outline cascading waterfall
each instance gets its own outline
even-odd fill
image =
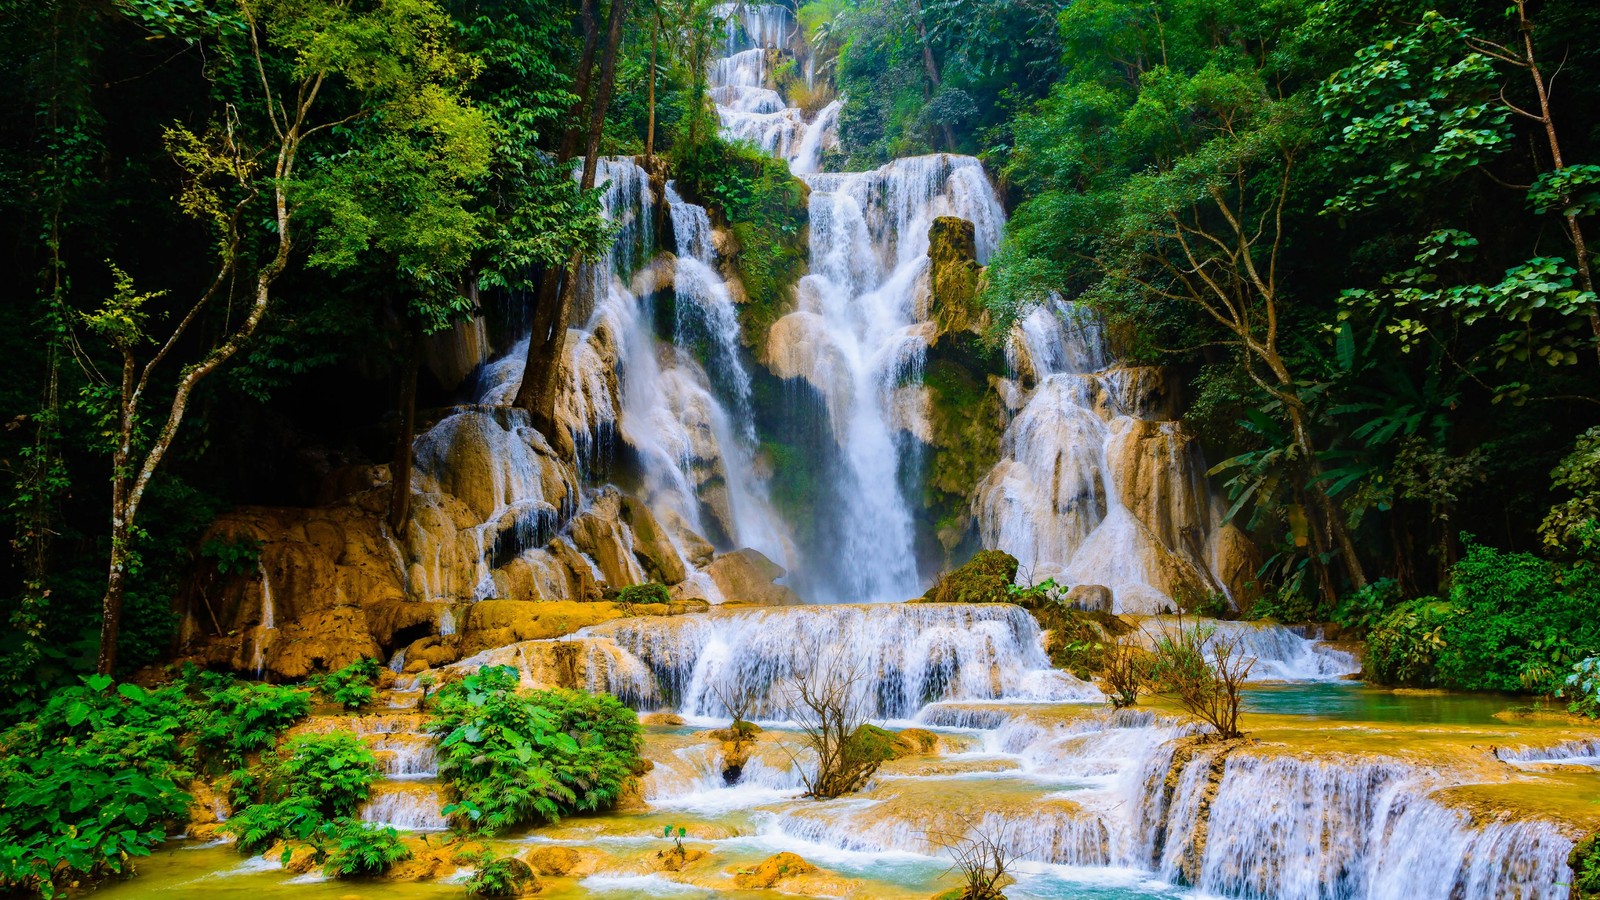
[[[1165,394],[1158,370],[1118,367],[1107,348],[1102,328],[1092,314],[1057,297],[1022,318],[1008,348],[1008,359],[1019,381],[1035,385],[1011,395],[1020,408],[1002,436],[1002,458],[979,486],[974,504],[983,545],[1008,550],[1035,581],[1052,578],[1065,585],[1094,584],[1110,588],[1116,612],[1149,614],[1172,610],[1178,600],[1193,601],[1228,589],[1214,573],[1210,543],[1217,524],[1196,453],[1177,423],[1164,418]]]

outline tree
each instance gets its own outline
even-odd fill
[[[138,564],[139,512],[151,480],[173,444],[197,388],[244,347],[273,309],[274,285],[290,266],[298,228],[307,208],[322,208],[327,220],[299,240],[314,247],[313,258],[331,263],[358,251],[374,238],[371,210],[341,194],[361,172],[361,164],[332,152],[315,159],[316,141],[333,142],[349,131],[368,130],[374,142],[413,164],[411,172],[430,183],[432,208],[449,216],[450,183],[478,175],[486,164],[487,122],[460,97],[472,63],[447,45],[448,19],[428,0],[414,0],[370,6],[310,0],[238,0],[237,5],[176,18],[151,9],[157,27],[212,37],[237,92],[198,135],[180,122],[165,128],[167,147],[186,177],[177,205],[211,231],[214,276],[200,292],[178,305],[176,322],[158,336],[152,332],[153,302],[169,296],[165,291],[140,292],[116,266],[113,294],[83,322],[122,358],[119,381],[95,378],[88,401],[100,410],[112,447],[111,549],[101,619],[100,673],[113,673],[127,577]],[[188,351],[195,355],[181,367],[170,397],[155,394],[158,370]],[[224,307],[223,329],[211,337],[191,331],[215,306]],[[268,241],[258,243],[257,215],[271,222]],[[140,348],[157,343],[155,352],[141,360]],[[234,292],[240,281],[249,286],[242,297]]]

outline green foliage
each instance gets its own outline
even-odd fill
[[[695,143],[681,137],[673,149],[673,169],[680,191],[704,203],[713,216],[731,229],[736,245],[728,260],[745,289],[746,301],[740,308],[741,331],[758,355],[762,352],[770,326],[790,308],[791,293],[807,265],[808,188],[789,171],[787,164],[750,145],[725,141],[712,135]]]
[[[327,827],[352,815],[369,796],[371,783],[379,777],[377,761],[371,750],[351,731],[298,736],[276,752],[264,755],[260,771],[235,778],[250,789],[250,796],[236,799],[248,803],[223,825],[223,830],[235,837],[238,849],[251,854],[279,842],[317,842],[320,836],[341,840],[345,835],[338,827],[331,831]],[[351,839],[358,841],[364,836],[355,834]]]
[[[1432,597],[1424,597],[1401,604],[1375,623],[1367,637],[1366,672],[1370,678],[1380,684],[1427,686],[1437,683],[1437,662],[1440,652],[1446,646],[1445,627],[1459,616],[1459,611],[1447,603]]]
[[[1015,599],[1012,591],[1018,568],[1018,561],[1011,555],[999,550],[980,550],[968,561],[956,569],[943,574],[922,598],[922,602],[958,602],[962,603],[1003,602]]]
[[[1568,707],[1572,714],[1586,716],[1592,719],[1600,718],[1600,656],[1590,656],[1574,664],[1560,691],[1560,695],[1569,700]]]
[[[362,658],[335,672],[322,675],[313,675],[307,679],[307,684],[316,691],[324,701],[334,703],[351,710],[358,709],[372,702],[376,695],[375,682],[380,670],[378,659]]]
[[[674,844],[674,852],[681,857],[685,852],[683,847],[682,840],[687,834],[686,827],[679,825],[670,825],[663,826],[662,832],[662,837],[671,839]]]
[[[1551,551],[1566,553],[1593,561],[1600,561],[1600,426],[1588,430],[1579,436],[1576,445],[1551,473],[1552,487],[1571,495],[1550,509],[1539,529],[1544,545]]]
[[[1436,666],[1440,685],[1456,689],[1555,692],[1575,661],[1600,651],[1600,619],[1594,612],[1600,599],[1600,580],[1592,567],[1583,563],[1568,569],[1528,554],[1499,551],[1473,542],[1452,571],[1451,604],[1461,614],[1446,624]]]
[[[1186,626],[1181,617],[1175,626],[1157,635],[1147,670],[1149,683],[1161,691],[1170,694],[1185,711],[1213,728],[1215,736],[1225,740],[1241,736],[1239,725],[1243,685],[1257,659],[1241,652],[1234,641],[1221,635],[1213,625]]]
[[[1573,890],[1573,900],[1592,900],[1600,896],[1600,832],[1596,832],[1576,844],[1569,857],[1568,862],[1575,876],[1572,886]]]
[[[1332,620],[1342,627],[1360,632],[1366,632],[1387,616],[1403,599],[1398,583],[1394,579],[1385,578],[1373,581],[1363,588],[1348,593],[1342,597],[1333,612]]]
[[[622,604],[667,604],[671,602],[670,592],[666,586],[658,582],[648,582],[640,584],[624,586],[618,593],[617,601]]]
[[[195,760],[203,770],[216,772],[242,764],[246,755],[272,748],[285,728],[307,715],[310,708],[309,698],[304,691],[289,687],[235,681],[231,676],[199,670],[189,663],[178,683],[194,697],[195,710],[190,721]]]
[[[152,692],[127,683],[112,688],[112,679],[94,675],[81,687],[61,690],[51,697],[36,721],[20,724],[0,735],[0,887],[51,896],[66,883],[128,872],[133,858],[146,855],[168,837],[170,827],[185,820],[190,797],[179,787],[190,779],[181,744],[188,711],[181,691],[170,688]]]
[[[248,537],[236,538],[215,537],[201,544],[200,551],[201,557],[212,561],[218,573],[224,576],[254,572],[259,564],[263,546],[263,542]]]
[[[532,883],[536,882],[535,874],[527,864],[515,856],[500,857],[491,849],[485,849],[477,854],[464,854],[464,860],[474,866],[474,873],[467,879],[466,886],[469,893],[476,896],[494,898],[520,897]]]
[[[613,805],[638,767],[642,733],[635,714],[612,696],[565,690],[518,692],[518,673],[513,667],[484,667],[460,681],[443,685],[435,695],[432,731],[439,736],[439,773],[449,784],[456,798],[443,812],[473,829],[493,833],[534,821],[554,822],[563,815],[606,809]]]
[[[325,851],[324,872],[329,875],[340,877],[381,875],[396,864],[411,858],[412,852],[404,845],[396,828],[376,825],[355,819],[341,818],[323,824],[320,830],[321,837],[330,845]]]

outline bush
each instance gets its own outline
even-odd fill
[[[996,550],[980,550],[965,564],[941,575],[930,590],[921,598],[923,602],[955,602],[966,603],[989,602],[1004,602],[1017,599],[1012,592],[1018,568],[1018,560],[1012,555]]]
[[[1232,640],[1218,636],[1214,626],[1184,626],[1181,618],[1174,631],[1162,635],[1157,639],[1150,670],[1151,682],[1163,691],[1171,693],[1186,712],[1212,726],[1218,738],[1225,740],[1240,737],[1239,720],[1243,684],[1256,660],[1239,652]]]
[[[1143,648],[1119,641],[1110,646],[1103,656],[1100,672],[1101,680],[1110,703],[1114,709],[1123,709],[1136,705],[1139,695],[1148,687],[1154,666],[1154,656]]]
[[[1569,856],[1569,864],[1574,874],[1572,900],[1597,900],[1600,896],[1600,832],[1596,832],[1577,844]]]
[[[618,603],[627,605],[640,604],[668,604],[672,601],[668,588],[663,584],[656,582],[647,582],[641,584],[625,586],[619,592],[617,598]]]
[[[1458,617],[1458,612],[1449,604],[1432,597],[1426,597],[1401,604],[1377,622],[1368,634],[1365,672],[1374,682],[1393,685],[1428,686],[1437,682],[1437,661],[1440,651],[1446,646],[1445,627]]]
[[[495,898],[508,898],[520,896],[537,881],[534,873],[526,863],[514,856],[497,857],[493,850],[485,850],[477,854],[465,854],[463,858],[475,867],[474,873],[465,883],[469,893],[477,896]]]
[[[402,843],[397,829],[346,818],[340,818],[322,825],[321,835],[332,847],[326,848],[319,845],[319,855],[325,854],[324,871],[328,876],[343,877],[381,875],[397,863],[411,858],[412,852]]]
[[[1504,552],[1469,541],[1464,557],[1452,568],[1450,602],[1461,614],[1447,623],[1437,661],[1438,683],[1451,689],[1557,692],[1574,662],[1600,652],[1600,579],[1594,566],[1582,562],[1567,568],[1525,553]]]
[[[358,709],[372,702],[376,695],[374,684],[381,668],[377,659],[363,658],[335,672],[323,675],[315,675],[307,679],[307,684],[319,693],[324,701],[335,703],[349,710]]]
[[[827,675],[819,679],[798,678],[788,685],[791,718],[797,723],[808,747],[817,755],[814,767],[802,767],[801,776],[807,796],[829,800],[863,788],[882,763],[893,757],[896,735],[866,722],[863,700],[856,688],[861,676],[856,669],[829,666]]]
[[[58,691],[47,703],[36,722],[19,724],[0,737],[0,887],[52,897],[61,884],[127,872],[131,858],[146,855],[165,839],[170,825],[184,821],[191,798],[178,787],[191,777],[180,750],[186,707],[181,693],[170,688],[152,692],[126,683],[113,690],[110,677],[92,676],[80,687]]]
[[[1402,602],[1399,585],[1395,579],[1383,578],[1372,582],[1360,589],[1353,591],[1341,598],[1332,615],[1333,621],[1342,627],[1364,633],[1370,630]]]
[[[252,854],[278,841],[314,841],[329,822],[350,816],[369,798],[371,783],[379,777],[378,763],[372,751],[352,732],[335,732],[327,734],[302,735],[292,740],[280,752],[264,757],[259,778],[238,772],[239,780],[249,785],[253,795],[247,804],[222,826],[223,832],[234,835],[239,850]]]
[[[306,695],[289,689],[236,684],[229,676],[206,673],[190,666],[174,684],[150,690],[97,675],[84,680],[83,686],[56,691],[34,721],[21,723],[0,735],[0,887],[53,896],[59,883],[86,881],[127,871],[129,859],[147,854],[166,838],[171,827],[185,821],[191,798],[180,788],[199,771],[242,761],[245,754],[273,745],[284,727],[307,712]]]
[[[1586,716],[1590,718],[1600,718],[1600,656],[1591,656],[1574,664],[1572,673],[1568,676],[1561,690],[1561,696],[1568,698],[1568,710],[1576,715]]]
[[[595,695],[573,690],[550,690],[518,693],[518,671],[507,666],[482,668],[475,674],[441,687],[435,696],[432,729],[439,738],[439,771],[457,798],[443,811],[469,827],[492,833],[537,820],[552,822],[573,812],[602,810],[613,806],[639,766],[642,732],[634,712],[609,695]]]

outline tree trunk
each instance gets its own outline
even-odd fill
[[[1537,119],[1543,126],[1554,170],[1561,173],[1565,165],[1550,105],[1548,86],[1537,63],[1532,36],[1533,25],[1526,15],[1526,0],[1516,0],[1520,31],[1523,43],[1526,63],[1538,99],[1540,115]],[[1583,290],[1593,294],[1595,287],[1585,236],[1577,215],[1564,213],[1563,217],[1569,238],[1574,247],[1580,284]],[[1592,304],[1587,317],[1596,340],[1596,355],[1600,359],[1600,309]],[[1570,197],[1562,195],[1563,207],[1569,205]]]
[[[657,59],[661,18],[659,4],[654,11],[652,27],[651,48],[649,63],[650,74],[648,92],[648,119],[645,152],[646,165],[647,169],[653,168],[655,128],[656,120],[656,99]]]
[[[1321,479],[1322,469],[1315,455],[1315,447],[1304,419],[1304,411],[1297,404],[1289,403],[1284,405],[1290,418],[1295,441],[1299,444],[1305,454],[1307,467],[1310,474],[1307,487],[1339,551],[1346,573],[1354,588],[1361,589],[1367,585],[1367,579],[1342,516],[1337,506],[1328,495]]]
[[[555,402],[559,392],[558,375],[563,354],[567,321],[575,293],[581,254],[574,250],[560,276],[559,285],[548,269],[541,283],[539,309],[535,317],[535,328],[530,338],[529,355],[517,396],[517,403],[530,411],[533,428],[548,436],[558,425],[555,419]],[[591,110],[580,188],[585,192],[593,189],[597,171],[599,145],[605,117],[613,89],[616,59],[626,7],[623,0],[612,0],[607,40],[598,75],[597,94]]]
[[[922,53],[923,64],[931,86],[930,97],[940,89],[942,79],[928,38],[920,0],[911,0],[911,9]],[[944,137],[946,150],[954,152],[955,148],[955,140],[953,132],[948,123],[939,121],[938,125]]]
[[[540,420],[535,408],[541,385],[559,369],[559,361],[555,356],[555,324],[557,319],[560,284],[564,268],[550,265],[542,272],[530,329],[529,344],[522,377],[513,404],[534,413],[533,427],[546,435],[553,422]],[[598,39],[598,27],[594,13],[594,0],[583,0],[580,15],[585,35],[585,40],[575,80],[577,100],[570,111],[557,157],[558,164],[565,164],[575,156],[582,133],[580,125],[584,111],[588,106],[592,82],[593,57]]]
[[[421,324],[413,319],[411,323],[410,348],[402,377],[398,405],[400,424],[390,468],[391,478],[391,493],[389,513],[389,524],[392,532],[397,538],[404,535],[408,524],[411,501],[410,481],[413,443],[415,436],[416,393],[423,339]]]

